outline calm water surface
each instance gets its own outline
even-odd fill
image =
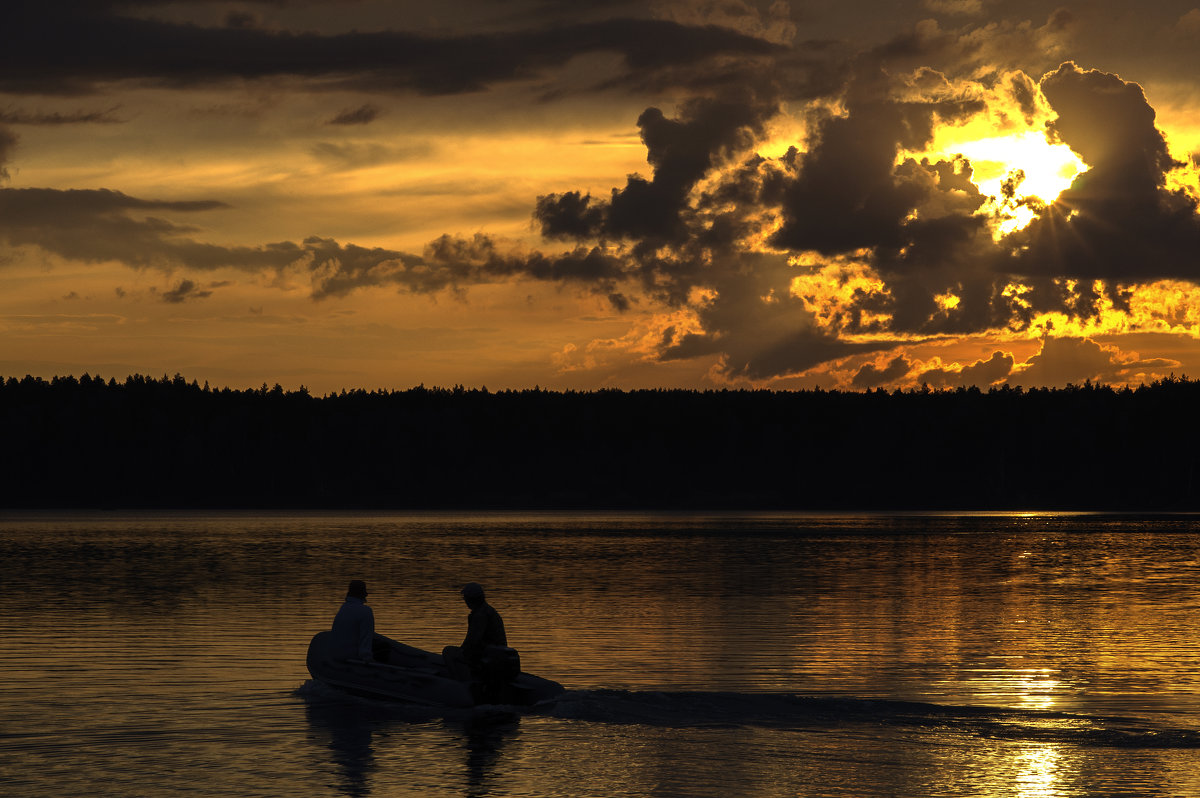
[[[977,796],[1200,796],[1200,518],[1190,516],[1011,515],[995,516],[363,515],[127,515],[0,516],[0,793],[25,796]],[[485,585],[529,671],[561,681],[570,691],[555,705],[521,713],[495,708],[444,714],[342,696],[309,681],[303,658],[311,634],[328,627],[351,577],[367,579],[379,631],[425,649],[460,642],[466,619],[456,587],[472,579]]]

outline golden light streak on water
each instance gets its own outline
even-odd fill
[[[1025,747],[1014,759],[1017,770],[1016,783],[1019,798],[1050,798],[1061,795],[1058,770],[1060,754],[1055,744],[1033,744]]]

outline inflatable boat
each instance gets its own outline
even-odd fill
[[[565,691],[561,684],[520,671],[518,652],[505,647],[490,647],[483,664],[469,682],[456,678],[442,656],[407,645],[377,634],[374,641],[374,661],[337,659],[330,655],[332,632],[324,631],[316,634],[310,643],[307,655],[307,668],[314,680],[359,696],[432,706],[460,708],[486,704],[531,706],[552,699]]]

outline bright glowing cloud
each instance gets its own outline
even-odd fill
[[[961,142],[956,148],[957,152],[967,158],[974,170],[973,180],[985,195],[997,198],[1003,197],[1009,190],[1005,184],[1011,185],[1013,193],[1019,198],[1036,198],[1045,203],[1051,203],[1088,167],[1066,144],[1051,144],[1042,133],[1024,131],[1016,134]]]

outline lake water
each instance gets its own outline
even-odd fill
[[[16,796],[878,796],[1200,796],[1200,518],[1081,515],[360,515],[176,515],[7,515],[0,521],[0,793]],[[493,709],[441,713],[344,696],[310,681],[303,661],[309,638],[330,623],[351,578],[367,579],[379,632],[434,651],[462,640],[466,612],[456,588],[470,579],[485,584],[528,671],[563,682],[569,692],[553,705],[522,713]]]

